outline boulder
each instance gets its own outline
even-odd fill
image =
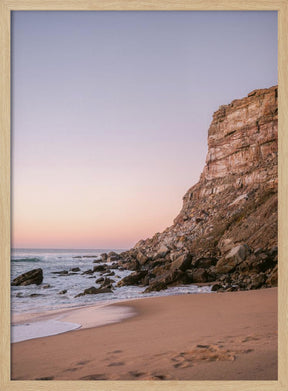
[[[153,259],[160,258],[164,258],[170,251],[168,247],[166,245],[162,244],[161,244],[159,248],[154,255]]]
[[[132,285],[138,285],[141,280],[146,276],[148,272],[146,270],[142,270],[144,271],[135,272],[125,277],[120,281],[119,281],[117,285],[118,287]]]
[[[98,265],[93,267],[93,272],[99,272],[106,271],[107,268],[106,265]]]
[[[95,272],[91,269],[89,269],[85,271],[82,273],[82,275],[89,274],[87,275],[91,275]]]
[[[217,284],[212,285],[211,290],[212,291],[217,291],[222,288],[222,285],[215,283]]]
[[[233,258],[237,263],[239,263],[243,262],[250,253],[251,251],[248,245],[244,244],[241,244],[231,249],[230,252],[224,257],[227,259]]]
[[[241,244],[231,249],[229,253],[224,257],[226,258],[222,258],[217,262],[216,267],[217,274],[218,273],[228,273],[234,271],[237,265],[238,265],[244,261],[250,253],[250,248],[245,244]]]
[[[121,266],[119,268],[120,272],[122,270],[127,270],[138,271],[140,267],[140,266],[139,262],[135,259],[134,258],[130,258],[121,262]]]
[[[36,269],[34,269],[22,274],[13,280],[11,285],[16,286],[24,286],[34,284],[39,285],[42,283],[43,279],[43,270],[40,268]]]
[[[80,270],[80,268],[78,267],[74,267],[76,268],[72,268],[71,271],[74,272],[79,272]]]
[[[148,293],[154,291],[158,291],[167,289],[167,285],[162,281],[155,281],[155,282],[150,284],[145,290],[143,293]]]
[[[188,269],[191,265],[192,259],[192,255],[188,253],[184,253],[174,260],[171,264],[170,269],[173,270],[180,269],[178,270],[184,271]]]
[[[101,263],[105,261],[101,258],[102,259],[97,259],[93,260],[93,263]]]
[[[75,298],[83,296],[89,294],[97,294],[108,293],[112,293],[112,291],[110,287],[104,287],[98,288],[94,287],[91,287],[86,289],[85,288],[84,292],[79,294],[75,296]]]
[[[118,263],[114,263],[108,267],[110,267],[110,269],[118,269],[119,267]]]
[[[103,262],[105,262],[106,261],[108,257],[107,253],[104,253],[100,254],[100,256]]]
[[[201,268],[197,269],[193,269],[192,273],[191,271],[192,281],[194,283],[204,283],[209,281],[209,275],[205,269]]]
[[[198,259],[197,259],[194,264],[195,267],[199,268],[203,268],[207,269],[211,267],[211,266],[215,266],[217,262],[217,258],[213,257],[203,257]]]
[[[67,292],[66,288],[65,290],[60,291],[59,294],[66,294]]]
[[[136,258],[140,265],[144,265],[149,259],[143,252],[139,250],[137,253]]]
[[[107,256],[107,260],[106,258],[107,263],[113,262],[115,261],[119,261],[121,259],[121,255],[120,255],[115,252],[112,251],[108,253]]]
[[[116,281],[110,278],[106,277],[107,278],[103,279],[101,286],[103,286],[101,287],[107,286],[112,284]]]
[[[107,258],[107,263],[111,263],[117,261],[121,260],[119,259],[121,258],[117,255],[112,255]]]
[[[110,271],[104,275],[109,276],[114,276],[115,274],[115,272],[114,271]]]

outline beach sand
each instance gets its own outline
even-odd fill
[[[118,323],[88,328],[94,321],[97,313],[89,308],[69,312],[63,320],[77,323],[80,319],[86,327],[58,335],[20,342],[12,344],[12,360],[11,367],[13,380],[30,380],[34,379],[45,380],[108,380],[277,380],[277,288],[252,291],[203,294],[196,294],[148,298],[117,303],[117,306],[130,307],[137,314]]]

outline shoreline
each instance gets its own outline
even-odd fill
[[[104,326],[113,323],[118,323],[129,317],[137,315],[131,306],[126,306],[122,305],[128,300],[122,300],[115,303],[108,302],[87,305],[70,308],[64,308],[57,310],[46,311],[37,313],[26,313],[14,315],[14,319],[11,323],[12,328],[11,339],[11,343],[16,343],[33,339],[48,337],[49,336],[62,334],[77,329],[83,329]]]
[[[138,315],[126,318],[119,322],[88,328],[83,328],[52,336],[29,340],[12,344],[12,379],[17,380],[47,379],[64,380],[219,380],[277,380],[277,287],[259,290],[208,294],[165,296],[130,300],[120,303],[110,304],[106,307],[131,308]],[[80,309],[77,316],[84,317],[85,309]],[[72,320],[73,314],[69,314],[67,319]],[[91,308],[90,316],[94,315]]]
[[[123,309],[123,303],[130,302],[137,300],[149,299],[157,297],[174,296],[179,296],[189,294],[201,294],[205,293],[214,294],[217,292],[211,292],[176,293],[168,295],[160,295],[147,297],[139,297],[123,299],[106,300],[98,301],[92,304],[88,304],[76,305],[72,307],[64,307],[57,309],[34,312],[24,312],[12,313],[11,318],[12,331],[11,342],[15,343],[37,338],[61,334],[72,330],[79,329],[103,326],[107,324],[120,322],[127,317],[135,316],[137,314],[133,310],[132,305]],[[212,284],[202,284],[198,283],[194,286],[201,287],[207,287]],[[22,331],[18,326],[25,326],[25,330]],[[42,333],[38,332],[39,326],[43,329]],[[94,317],[98,315],[97,321]],[[29,332],[28,327],[32,330]],[[36,332],[32,327],[36,328]],[[63,326],[66,322],[66,327]],[[68,326],[71,322],[71,327]],[[50,321],[50,328],[48,324]],[[83,323],[83,317],[85,320]]]

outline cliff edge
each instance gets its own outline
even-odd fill
[[[161,233],[157,233],[151,238],[139,242],[130,250],[120,255],[122,266],[136,271],[131,277],[132,283],[147,286],[146,291],[165,289],[168,286],[179,284],[204,283],[217,281],[213,289],[228,290],[260,288],[277,285],[277,142],[278,120],[277,85],[267,89],[255,90],[242,99],[235,100],[229,104],[220,107],[214,114],[208,133],[208,150],[205,166],[198,183],[189,189],[183,198],[183,206],[173,225]],[[121,281],[120,285],[126,285],[131,283],[128,278]]]

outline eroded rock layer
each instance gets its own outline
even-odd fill
[[[139,241],[135,247],[121,255],[122,265],[137,271],[146,271],[145,276],[138,279],[134,275],[134,282],[148,286],[147,290],[162,289],[171,284],[216,281],[222,281],[221,289],[246,289],[277,284],[277,136],[278,124],[277,85],[268,89],[255,90],[246,97],[220,107],[214,114],[208,133],[208,151],[205,166],[198,183],[189,189],[183,199],[183,207],[172,226],[148,239]],[[230,256],[231,251],[238,251],[241,246],[241,257]]]

